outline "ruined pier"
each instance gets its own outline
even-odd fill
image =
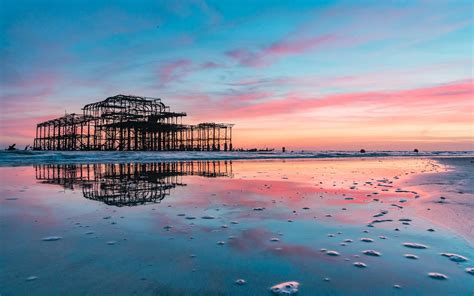
[[[99,102],[89,104],[84,106],[81,114],[73,113],[37,124],[34,150],[65,150],[70,151],[79,150],[114,151],[232,151],[232,130],[233,124],[207,122],[194,125],[183,124],[182,120],[187,114],[183,112],[173,112],[158,98],[154,98],[126,95],[116,95]]]

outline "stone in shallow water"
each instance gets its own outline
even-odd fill
[[[219,241],[215,244],[219,245],[223,245],[226,243],[223,241]]]
[[[374,250],[365,250],[364,249],[363,254],[370,256],[381,256],[381,253]]]
[[[429,272],[428,275],[431,278],[439,280],[446,280],[449,278],[445,275],[440,273],[433,272]]]
[[[353,265],[359,268],[366,268],[367,266],[365,263],[361,262],[354,262]]]
[[[393,287],[397,289],[401,289],[401,286],[397,284],[393,285]]]
[[[116,241],[109,241],[108,240],[107,245],[114,245],[118,242]]]
[[[403,243],[403,246],[410,248],[419,249],[426,249],[429,247],[427,246],[422,244],[409,242],[405,242],[407,243]]]
[[[271,292],[276,295],[292,295],[297,293],[299,288],[299,283],[295,281],[288,281],[290,282],[286,282],[275,285],[270,288]]]
[[[47,237],[42,238],[42,241],[57,241],[63,238],[59,236],[49,236]]]
[[[278,242],[281,240],[278,238],[274,238],[276,237],[272,238],[271,237],[270,241],[274,242]]]
[[[361,238],[360,240],[363,242],[373,242],[373,239],[369,238]]]
[[[332,256],[339,256],[339,252],[332,250],[328,250],[326,253],[327,255]]]
[[[474,275],[474,268],[473,267],[469,267],[465,269],[466,272],[472,275]]]
[[[242,285],[246,284],[246,281],[243,279],[238,279],[234,282],[238,285]]]
[[[404,254],[405,258],[416,260],[418,259],[418,256],[417,256],[413,254],[405,254],[405,256]]]
[[[215,217],[214,216],[206,215],[208,216],[203,216],[200,218],[205,219],[215,219]]]
[[[39,277],[35,276],[30,276],[26,278],[26,281],[33,281],[37,279]]]
[[[468,258],[461,255],[456,254],[452,253],[443,253],[439,254],[445,257],[448,257],[451,261],[458,262],[465,262],[469,260]]]

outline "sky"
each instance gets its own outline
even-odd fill
[[[161,98],[172,110],[187,113],[186,123],[213,122],[235,123],[233,137],[234,147],[318,150],[445,150],[474,150],[474,100],[473,71],[474,1],[321,1],[227,0],[155,1],[0,0],[0,147],[15,143],[20,146],[32,143],[37,123],[69,113],[80,113],[82,106],[120,93]]]

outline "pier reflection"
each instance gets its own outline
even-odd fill
[[[143,163],[133,163],[115,164],[111,163],[101,164],[49,164],[35,165],[36,178],[40,183],[58,185],[66,189],[74,190],[78,189],[82,190],[83,196],[88,199],[100,201],[108,205],[117,206],[133,206],[159,202],[169,195],[174,187],[187,185],[183,182],[183,176],[199,176],[211,178],[222,177],[232,177],[232,161],[192,161],[190,162]]]

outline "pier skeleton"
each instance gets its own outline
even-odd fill
[[[173,112],[158,98],[154,98],[126,95],[116,95],[99,102],[89,104],[84,106],[82,115],[73,113],[37,124],[34,150],[68,150],[150,151],[232,151],[232,130],[233,124],[208,122],[195,125],[182,124],[182,120],[187,114],[183,112]]]

